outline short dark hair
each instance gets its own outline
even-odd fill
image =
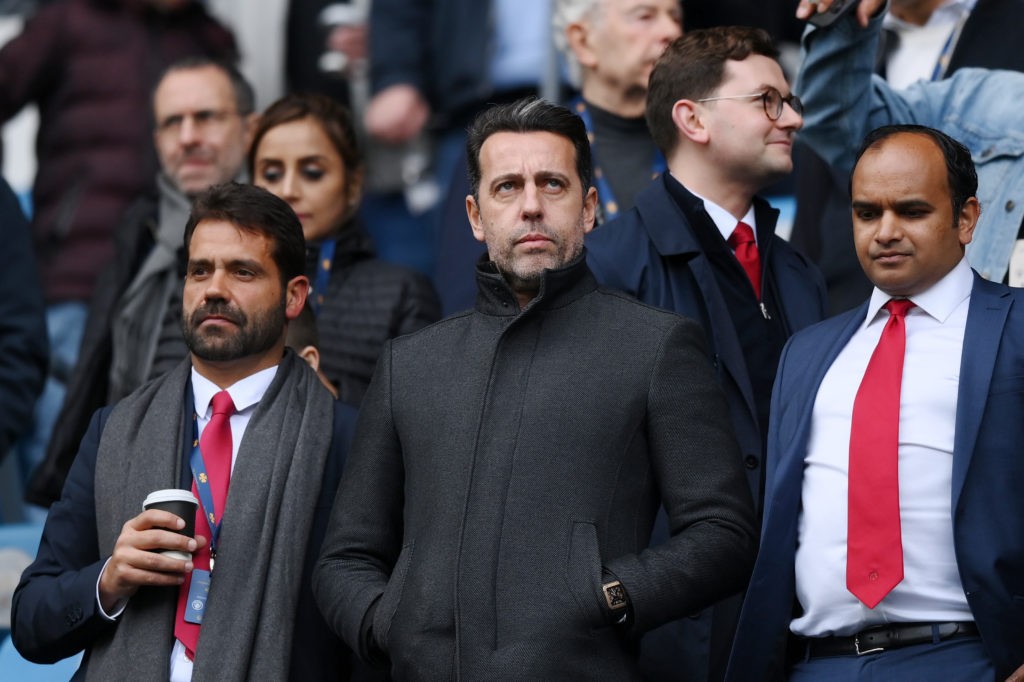
[[[287,203],[268,191],[252,185],[229,182],[213,186],[199,194],[193,202],[191,213],[185,228],[184,241],[185,252],[188,254],[192,236],[198,224],[205,220],[218,220],[231,223],[242,231],[267,237],[273,244],[271,255],[280,271],[282,284],[305,273],[305,242],[300,221]]]
[[[255,94],[252,86],[241,73],[236,66],[226,61],[200,56],[192,56],[178,60],[167,67],[162,73],[157,81],[153,91],[154,96],[159,86],[168,75],[175,72],[196,70],[204,68],[212,68],[220,70],[228,78],[233,92],[237,113],[241,116],[246,116],[255,112]]]
[[[868,149],[880,147],[885,140],[895,135],[904,133],[921,135],[930,138],[942,152],[947,171],[947,177],[953,212],[953,226],[957,227],[960,214],[969,199],[976,196],[978,184],[977,173],[969,149],[957,140],[942,132],[930,127],[914,124],[893,124],[879,127],[869,132],[863,140],[855,158],[854,169],[859,163],[861,158]],[[852,172],[850,178],[850,193],[852,197]]]
[[[310,299],[308,298],[296,318],[289,322],[286,334],[286,345],[298,351],[309,346],[319,349],[319,334],[315,315],[310,304]]]
[[[549,132],[566,138],[572,143],[575,151],[576,170],[585,196],[592,183],[592,171],[591,152],[585,126],[580,118],[567,108],[533,97],[528,97],[509,104],[492,106],[479,114],[469,128],[467,144],[468,169],[471,192],[475,198],[479,198],[479,187],[481,179],[480,154],[483,144],[491,135],[502,132],[526,133],[531,132]]]
[[[255,131],[248,155],[248,166],[251,177],[255,178],[255,155],[260,142],[269,130],[283,124],[307,118],[313,118],[320,126],[340,157],[346,174],[346,182],[351,183],[352,179],[362,172],[363,160],[351,114],[347,108],[338,102],[324,95],[308,93],[290,93],[272,103],[261,115]]]
[[[754,54],[777,60],[779,53],[768,33],[762,29],[738,26],[720,26],[689,31],[669,45],[657,62],[650,76],[645,113],[648,128],[655,143],[666,156],[673,151],[678,141],[678,132],[672,118],[672,110],[675,103],[682,99],[697,100],[712,95],[725,78],[725,65],[728,60],[741,61]]]

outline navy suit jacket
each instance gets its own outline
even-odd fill
[[[54,662],[86,649],[87,654],[73,680],[84,679],[89,660],[88,647],[102,632],[117,625],[101,616],[96,599],[97,580],[108,557],[99,557],[94,498],[94,473],[101,435],[112,407],[96,411],[68,475],[61,499],[50,508],[36,560],[27,568],[15,593],[12,605],[12,637],[23,656],[37,662]],[[350,663],[348,649],[331,631],[314,603],[311,587],[312,569],[317,561],[354,428],[356,409],[343,403],[335,402],[333,435],[306,552],[296,618],[290,680],[335,679],[347,675]],[[182,459],[180,487],[188,489],[193,481],[187,454]],[[182,443],[191,443],[191,422],[186,420]],[[192,404],[191,388],[185,397],[187,406]]]
[[[635,207],[595,230],[586,238],[588,264],[600,283],[626,292],[649,304],[681,314],[699,322],[705,332],[716,375],[725,392],[732,426],[737,436],[753,501],[760,508],[764,446],[752,385],[739,337],[710,263],[686,215],[667,188],[665,174],[638,194]],[[697,616],[672,622],[647,634],[642,645],[641,666],[650,680],[677,680],[683,670],[688,678],[718,680],[723,677],[740,604],[737,596]],[[760,199],[755,199],[755,214],[760,235],[769,234],[771,238],[761,241],[766,285],[773,288],[788,335],[823,319],[826,303],[825,282],[815,266],[773,233],[779,212]],[[658,515],[652,545],[668,537],[663,515]]]
[[[956,557],[962,584],[987,652],[996,666],[998,680],[1003,680],[1024,661],[1024,488],[1024,291],[987,281],[975,273],[961,358],[952,471],[952,519]],[[814,403],[824,374],[865,319],[867,304],[794,335],[784,350],[774,389],[769,440],[765,514],[759,555],[745,601],[729,667],[729,680],[775,679],[782,678],[788,630],[795,606],[795,559],[804,465]]]
[[[634,208],[593,231],[586,239],[588,264],[599,282],[606,286],[622,290],[649,304],[676,312],[699,322],[704,330],[719,380],[726,392],[731,418],[747,469],[749,486],[756,505],[761,499],[761,463],[763,456],[763,446],[752,387],[738,335],[708,259],[702,249],[688,219],[666,187],[667,179],[658,178],[639,194]],[[773,286],[788,335],[823,319],[826,305],[824,280],[816,267],[773,232],[779,212],[762,200],[755,198],[755,213],[759,231],[771,225],[771,243],[761,246],[768,286]]]

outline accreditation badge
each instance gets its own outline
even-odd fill
[[[201,569],[193,569],[192,576],[184,616],[186,622],[201,625],[204,614],[210,586],[211,576],[209,571]]]

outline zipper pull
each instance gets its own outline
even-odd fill
[[[765,320],[770,320],[772,319],[765,306],[762,300],[759,304],[760,309]]]

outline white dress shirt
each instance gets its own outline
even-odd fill
[[[945,73],[961,30],[977,0],[947,0],[934,10],[926,23],[920,26],[900,20],[890,13],[886,14],[883,20],[883,27],[895,32],[899,38],[899,45],[888,57],[886,65],[886,81],[895,88],[902,89],[919,80],[931,81],[936,73],[936,65],[944,59],[938,74],[941,78]]]
[[[804,474],[795,567],[797,596],[804,612],[790,623],[793,633],[806,637],[853,634],[873,625],[894,622],[973,621],[959,577],[954,551],[951,510],[952,460],[961,357],[973,275],[965,258],[937,284],[911,299],[916,305],[906,315],[906,347],[900,404],[898,460],[900,514],[905,578],[873,609],[868,608],[846,589],[848,460],[853,403],[866,367],[889,317],[883,307],[890,297],[876,288],[872,294],[865,321],[836,358],[823,379],[814,404]]]
[[[705,210],[714,223],[724,239],[728,241],[737,226],[739,221],[728,211],[714,202],[687,188],[688,191],[703,202]],[[752,203],[741,221],[750,226],[753,232],[756,245],[757,241],[757,228],[754,209]]]

